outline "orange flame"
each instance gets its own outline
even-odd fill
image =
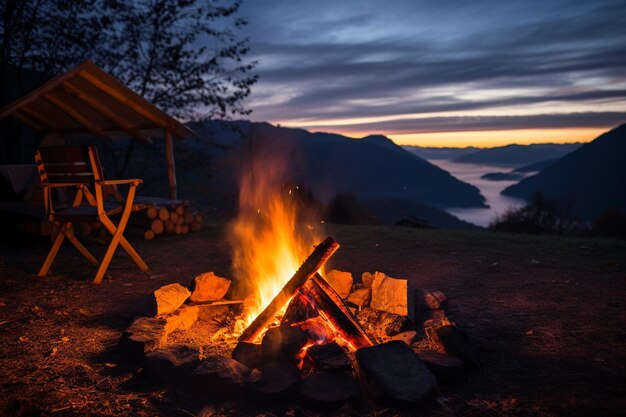
[[[244,319],[246,326],[270,303],[296,271],[312,250],[314,243],[321,241],[320,234],[311,224],[298,224],[300,215],[296,198],[298,187],[286,185],[289,157],[280,156],[273,150],[264,152],[257,152],[245,166],[241,177],[239,196],[239,213],[237,219],[231,223],[229,237],[233,252],[233,273],[248,293],[254,297],[253,305],[245,313]]]

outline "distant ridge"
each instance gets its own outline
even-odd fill
[[[454,162],[511,167],[518,167],[524,165],[532,164],[550,159],[559,158],[580,147],[581,143],[565,144],[539,144],[523,145],[513,144],[500,147],[482,149],[473,153],[460,156],[454,159]]]
[[[584,145],[556,161],[536,175],[527,178],[505,189],[502,194],[529,200],[536,192],[540,192],[551,198],[569,203],[572,214],[586,220],[593,220],[609,208],[618,208],[626,210],[626,123],[603,134],[591,142]]]
[[[210,153],[212,182],[203,186],[208,189],[230,190],[236,182],[233,178],[232,150],[242,145],[272,139],[288,152],[287,157],[297,170],[297,180],[311,190],[317,198],[327,203],[339,192],[352,192],[364,204],[370,203],[377,209],[383,206],[380,202],[386,200],[401,202],[394,212],[399,216],[414,216],[429,221],[439,227],[468,227],[469,225],[444,212],[443,207],[484,207],[485,200],[476,187],[458,180],[446,171],[405,150],[384,136],[373,135],[358,140],[332,133],[312,133],[302,129],[294,129],[247,121],[210,121],[201,123],[191,123],[190,127],[200,134],[201,141],[182,141],[180,147],[188,147],[187,157],[192,158],[199,153]],[[189,177],[178,181],[190,184],[198,183],[198,170],[204,168],[195,166],[187,170],[178,163],[177,167],[181,175]],[[400,218],[390,219],[397,222]]]

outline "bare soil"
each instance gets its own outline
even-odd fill
[[[442,416],[622,416],[626,407],[626,241],[523,236],[481,232],[426,231],[393,227],[355,226],[329,226],[327,232],[343,245],[331,261],[331,266],[359,275],[365,271],[382,271],[392,276],[410,278],[417,287],[441,289],[450,299],[450,317],[468,332],[481,352],[483,365],[463,386],[443,387],[434,402],[414,410],[397,410],[367,403],[347,405],[329,414],[363,416],[425,415]],[[178,394],[145,381],[139,368],[118,364],[117,343],[147,294],[162,285],[178,281],[186,286],[197,273],[213,271],[222,276],[229,276],[230,257],[222,224],[207,225],[201,232],[134,243],[150,267],[149,273],[140,273],[122,251],[117,253],[102,285],[90,284],[95,271],[71,246],[65,246],[53,266],[53,273],[42,280],[35,275],[51,244],[47,240],[3,235],[0,244],[0,414],[10,416],[138,416],[241,415],[310,416],[320,414],[294,403],[256,405],[243,398],[226,402],[210,400],[202,412],[199,405],[179,401]],[[94,251],[101,256],[106,247],[99,247]]]

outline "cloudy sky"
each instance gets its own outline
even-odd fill
[[[470,144],[485,146],[509,143],[590,140],[606,129],[626,121],[626,6],[623,0],[569,0],[481,1],[447,0],[427,1],[405,0],[246,0],[241,14],[250,21],[245,34],[251,38],[252,58],[258,60],[257,73],[261,76],[248,103],[253,112],[251,119],[312,130],[337,132],[355,137],[381,132],[398,143],[441,146]]]

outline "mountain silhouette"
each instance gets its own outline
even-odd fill
[[[503,190],[502,194],[530,200],[536,192],[540,192],[552,199],[569,204],[570,213],[584,220],[593,220],[609,208],[618,208],[626,210],[626,124],[623,124],[561,158],[537,174],[527,178]]]
[[[554,158],[559,158],[581,146],[578,142],[573,144],[540,144],[522,145],[514,144],[498,147],[484,149],[455,158],[453,162],[513,167],[517,167],[543,161]]]
[[[306,187],[322,202],[327,203],[339,192],[351,192],[366,206],[369,201],[379,214],[382,200],[402,201],[402,209],[395,210],[398,216],[411,215],[428,221],[432,220],[440,227],[467,225],[440,209],[447,207],[484,207],[485,200],[476,187],[459,180],[444,170],[407,151],[384,136],[374,135],[359,139],[353,139],[338,134],[322,133],[312,133],[305,130],[280,127],[262,122],[236,121],[209,121],[189,124],[203,139],[196,141],[182,141],[178,148],[186,147],[188,151],[181,149],[183,162],[192,153],[209,153],[212,166],[211,181],[221,185],[213,188],[232,189],[236,182],[231,158],[239,148],[271,141],[273,147],[286,154],[298,183]],[[180,184],[198,181],[197,167],[186,169],[177,162],[180,179]],[[387,220],[390,216],[382,216]]]

